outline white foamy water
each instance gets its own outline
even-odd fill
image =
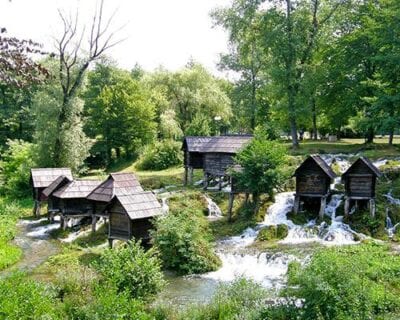
[[[28,233],[26,234],[27,236],[32,238],[43,239],[48,238],[50,232],[60,227],[59,223],[51,223],[53,224],[41,225],[36,227],[32,227]],[[34,222],[32,222],[37,224],[37,221]],[[29,227],[29,224],[25,224],[28,225]]]
[[[295,224],[291,220],[287,219],[287,214],[292,211],[294,203],[294,192],[282,192],[284,193],[279,193],[275,195],[275,201],[268,209],[264,221],[261,225],[273,225],[284,224],[291,228],[295,227]]]
[[[223,265],[219,270],[205,274],[202,277],[220,281],[231,281],[239,277],[246,277],[258,282],[268,288],[278,289],[284,286],[289,263],[297,259],[293,256],[280,253],[262,253],[258,255],[227,253],[220,253],[219,256],[221,258]]]
[[[166,197],[164,197],[160,200],[162,200],[162,210],[164,214],[167,214],[169,211],[168,198]]]
[[[218,205],[206,194],[203,194],[204,197],[207,202],[208,216],[211,217],[217,218],[222,217],[222,212]]]
[[[380,159],[380,160],[373,162],[374,166],[378,168],[382,166],[387,164],[388,160],[386,159]]]

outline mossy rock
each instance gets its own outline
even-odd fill
[[[287,226],[283,224],[278,224],[280,225],[274,225],[263,227],[259,232],[257,238],[258,241],[262,241],[279,240],[284,239],[288,234],[288,228]]]
[[[282,239],[286,238],[289,232],[288,226],[284,224],[280,224],[278,225],[277,226],[277,237],[278,239]]]

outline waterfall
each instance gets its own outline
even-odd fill
[[[278,289],[283,287],[285,283],[285,277],[287,273],[289,262],[297,260],[294,256],[281,253],[265,253],[257,254],[221,253],[219,255],[223,265],[219,270],[202,275],[202,277],[220,281],[231,281],[238,277],[244,277],[252,279],[262,284],[264,287]]]
[[[222,212],[221,210],[215,202],[206,194],[203,195],[207,202],[208,214],[209,217],[218,218],[222,217]]]

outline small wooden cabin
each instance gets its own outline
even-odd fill
[[[117,195],[106,208],[106,211],[109,216],[109,243],[111,248],[114,239],[124,240],[127,241],[133,238],[137,240],[148,241],[149,239],[149,231],[152,226],[150,219],[163,214],[162,207],[152,192],[139,192],[139,193],[127,195]]]
[[[48,212],[49,220],[52,220],[54,216],[56,213],[60,213],[60,199],[55,197],[51,197],[52,194],[67,184],[72,181],[67,177],[63,175],[61,176],[60,176],[50,184],[47,188],[43,190],[42,195],[48,199]]]
[[[86,198],[92,203],[92,230],[95,231],[96,227],[97,218],[103,217],[104,219],[109,217],[103,213],[106,207],[112,200],[115,196],[130,195],[138,193],[144,191],[138,180],[134,174],[130,173],[111,173],[106,180],[96,187]]]
[[[102,182],[97,180],[75,180],[69,182],[63,186],[53,193],[50,197],[50,201],[58,204],[58,208],[54,208],[59,210],[61,218],[61,224],[64,229],[66,226],[66,221],[71,218],[91,216],[92,214],[92,205],[90,201],[86,197]]]
[[[67,177],[72,182],[73,178],[70,168],[31,168],[31,174],[30,179],[33,189],[33,199],[35,203],[33,211],[34,215],[38,217],[40,214],[40,210],[42,201],[46,201],[48,196],[42,193],[46,188],[50,186],[58,177],[63,176]]]
[[[203,169],[203,158],[202,147],[214,137],[194,136],[188,136],[183,139],[182,150],[184,154],[184,166],[185,168],[184,185],[191,184],[193,179],[193,169]]]
[[[219,178],[220,188],[221,190],[221,183],[224,178],[230,179],[230,175],[226,171],[234,165],[234,156],[247,144],[251,141],[252,137],[251,135],[232,135],[230,136],[221,136],[215,137],[207,143],[201,148],[203,154],[204,183],[204,189],[207,189],[210,178]]]
[[[354,200],[357,209],[359,202],[368,202],[371,214],[373,217],[375,214],[375,193],[376,179],[382,175],[378,168],[376,168],[370,160],[364,157],[359,157],[342,176],[342,180],[345,186],[345,215],[349,214],[351,204]]]
[[[330,193],[330,185],[336,176],[328,164],[318,155],[311,155],[297,168],[294,174],[296,181],[296,188],[294,208],[296,214],[299,210],[301,200],[311,200],[318,199],[320,203],[319,215],[322,217],[325,211],[327,197]]]

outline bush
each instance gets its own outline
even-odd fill
[[[58,309],[59,306],[56,294],[56,290],[52,287],[27,279],[22,273],[17,273],[0,280],[0,319],[16,320],[33,319],[63,319],[62,315]]]
[[[157,219],[155,223],[155,230],[152,234],[154,245],[159,249],[165,267],[177,271],[181,274],[188,274],[201,273],[215,270],[220,266],[221,262],[214,252],[210,240],[210,234],[203,221],[204,218],[201,212],[195,211],[187,208],[177,213],[172,211],[168,216]]]
[[[324,249],[314,254],[309,264],[303,267],[299,266],[289,268],[289,286],[286,293],[291,296],[305,300],[304,301],[300,319],[350,319],[354,320],[371,319],[382,319],[386,316],[400,313],[400,300],[398,296],[400,288],[399,272],[400,268],[400,257],[392,253],[389,247],[373,244],[356,246]]]
[[[112,249],[105,250],[100,257],[99,261],[95,263],[95,266],[103,277],[103,282],[108,282],[115,286],[118,292],[122,292],[127,291],[132,298],[145,298],[150,297],[159,292],[165,284],[161,270],[161,262],[153,249],[146,251],[142,248],[139,242],[130,241],[127,245]]]
[[[7,140],[8,149],[3,155],[3,159],[0,163],[1,178],[3,186],[2,185],[3,192],[16,198],[24,196],[30,195],[31,189],[29,180],[30,176],[30,169],[36,165],[33,160],[34,156],[34,145],[30,143],[19,140]]]
[[[284,239],[288,234],[288,229],[287,225],[281,224],[277,225],[274,225],[263,227],[260,231],[257,237],[257,240],[262,241],[277,240]]]
[[[139,169],[146,170],[161,170],[165,169],[182,164],[182,159],[181,144],[172,140],[163,140],[155,143],[146,147],[143,152],[139,159],[137,166]]]

